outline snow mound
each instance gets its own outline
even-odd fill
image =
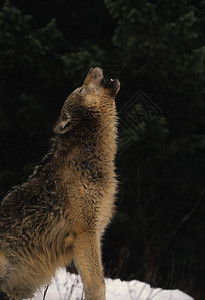
[[[193,298],[179,290],[165,290],[158,288],[151,288],[150,285],[136,280],[128,281],[122,281],[119,279],[105,279],[106,283],[106,294],[107,300],[194,300]],[[83,286],[79,275],[71,274],[62,269],[60,269],[56,274],[55,278],[52,281],[48,288],[46,293],[45,300],[78,300],[85,299],[83,296]],[[40,292],[38,292],[32,300],[43,300],[44,295],[46,288]]]

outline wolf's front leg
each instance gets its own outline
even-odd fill
[[[81,277],[84,287],[85,292],[86,300],[106,300],[105,291],[105,287],[101,257],[100,241],[96,233],[85,232],[76,236],[76,239],[74,245],[74,258],[76,265]]]

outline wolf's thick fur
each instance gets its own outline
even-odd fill
[[[101,260],[100,239],[113,213],[116,190],[116,182],[114,168],[114,157],[116,150],[116,112],[114,99],[119,89],[119,81],[115,80],[106,85],[103,82],[103,73],[100,68],[92,67],[88,73],[82,86],[74,91],[66,100],[54,129],[55,135],[52,148],[27,182],[14,188],[3,200],[0,207],[0,290],[8,295],[10,299],[15,300],[32,297],[37,288],[49,282],[58,267],[62,267],[74,260],[83,281],[86,299],[91,300],[105,300],[105,287]]]

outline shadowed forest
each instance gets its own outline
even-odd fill
[[[201,0],[197,1],[139,0],[90,0],[84,1],[74,0],[38,0],[32,1],[20,0],[0,1],[0,195],[2,199],[13,185],[21,184],[33,171],[34,167],[49,149],[49,140],[52,136],[52,129],[65,99],[74,88],[80,86],[89,68],[95,65],[103,68],[106,76],[110,78],[118,78],[121,83],[121,90],[116,100],[119,117],[119,150],[116,159],[119,189],[116,214],[104,237],[103,246],[103,259],[106,276],[128,280],[135,279],[147,282],[156,287],[179,288],[200,300],[204,299],[205,293],[204,281],[205,277],[205,184],[205,34],[205,2]]]

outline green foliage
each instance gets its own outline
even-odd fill
[[[197,89],[201,88],[201,84],[204,83],[204,45],[201,41],[203,32],[199,26],[201,21],[198,15],[198,9],[189,3],[189,1],[144,1],[116,1],[104,0],[113,17],[117,20],[118,24],[113,37],[113,42],[116,46],[120,54],[121,64],[120,68],[122,75],[129,73],[132,79],[137,78],[142,82],[144,81],[149,83],[152,79],[152,84],[156,90],[165,93],[173,92],[173,83],[174,83],[177,94],[186,94],[185,86],[188,84],[195,87],[192,91],[193,94],[197,93]],[[153,73],[155,74],[153,79]]]
[[[53,106],[56,106],[57,97],[60,97],[62,81],[65,79],[66,70],[63,62],[63,55],[61,54],[64,43],[61,32],[58,30],[54,19],[44,27],[36,30],[30,24],[32,19],[30,16],[24,16],[21,11],[11,5],[9,1],[6,1],[0,12],[0,72],[1,72],[1,81],[0,81],[1,108],[1,126],[0,127],[2,142],[0,146],[3,170],[4,168],[12,168],[8,171],[14,175],[10,177],[1,175],[1,182],[4,192],[4,187],[9,185],[9,182],[15,183],[16,177],[19,177],[17,181],[21,181],[20,178],[24,177],[24,164],[28,163],[27,160],[29,158],[32,163],[39,159],[39,153],[45,151],[46,147],[42,145],[45,143],[45,135],[49,135],[53,117],[57,114],[53,111]],[[15,148],[17,156],[8,155],[8,149]],[[23,152],[27,151],[28,157],[26,155],[22,157]],[[12,177],[15,181],[10,180]]]
[[[120,196],[120,215],[122,222],[121,233],[126,235],[125,230],[131,233],[122,247],[126,247],[139,269],[138,277],[145,278],[153,284],[157,284],[156,274],[162,272],[167,279],[172,262],[172,255],[174,255],[176,264],[180,265],[183,260],[190,274],[194,268],[188,257],[194,257],[204,223],[202,215],[204,195],[202,197],[204,186],[204,168],[205,164],[204,153],[204,123],[205,105],[203,100],[205,95],[204,57],[204,2],[200,1],[197,5],[190,1],[131,1],[127,0],[115,1],[105,0],[106,5],[117,23],[112,42],[115,46],[116,59],[121,62],[117,67],[126,90],[123,96],[129,99],[129,90],[133,90],[133,85],[145,90],[158,99],[158,103],[167,120],[167,125],[161,120],[151,120],[140,126],[143,130],[139,136],[137,127],[132,144],[120,155],[118,163],[122,182]],[[189,254],[185,254],[182,249],[190,246],[190,235],[194,225],[195,233],[192,239],[192,248]],[[131,270],[133,262],[128,267],[124,267],[124,272]],[[205,261],[201,258],[204,266]]]
[[[64,62],[66,66],[67,72],[67,76],[74,81],[77,85],[81,85],[85,72],[88,71],[91,66],[102,66],[105,59],[106,52],[102,50],[99,46],[95,44],[91,45],[91,44],[87,42],[85,46],[81,47],[77,52],[72,52],[65,56],[64,58]],[[83,76],[79,78],[79,74],[82,74]]]

